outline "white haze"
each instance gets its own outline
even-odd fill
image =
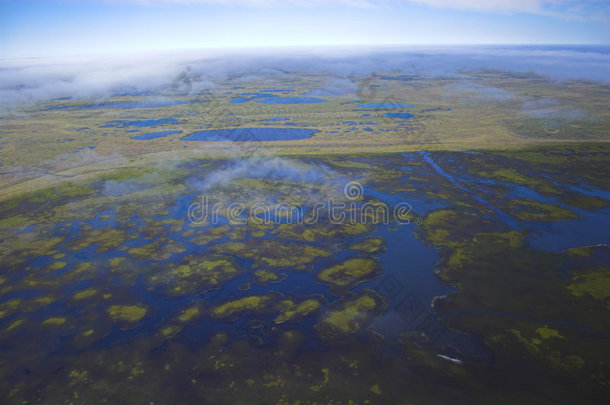
[[[173,82],[187,66],[193,67],[190,74],[198,77],[190,91],[197,92],[214,89],[215,83],[230,80],[237,85],[272,76],[281,77],[291,73],[323,74],[328,76],[328,88],[354,90],[348,83],[356,77],[360,78],[380,72],[395,72],[432,77],[461,78],[469,71],[493,69],[522,73],[534,73],[556,80],[580,79],[604,82],[610,82],[610,51],[603,47],[566,47],[520,46],[481,47],[383,47],[373,48],[359,47],[344,48],[253,50],[235,51],[182,51],[140,55],[112,55],[89,57],[55,58],[0,59],[0,109],[4,111],[59,97],[106,99],[114,94],[128,92],[146,93],[155,96],[166,96]]]

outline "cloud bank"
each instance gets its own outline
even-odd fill
[[[94,98],[102,101],[118,94],[147,94],[153,97],[167,97],[176,79],[189,65],[190,73],[199,79],[191,84],[193,93],[211,90],[220,82],[246,83],[264,78],[278,78],[293,73],[319,74],[327,79],[327,92],[345,92],[354,89],[353,82],[381,72],[392,72],[433,77],[459,78],[471,71],[490,69],[521,73],[534,73],[555,80],[580,79],[610,83],[610,49],[603,47],[563,47],[525,46],[483,47],[443,47],[329,48],[291,50],[227,51],[190,51],[158,53],[135,56],[118,56],[66,58],[40,58],[0,60],[0,110],[5,111],[22,107],[32,103],[64,97],[76,99]]]

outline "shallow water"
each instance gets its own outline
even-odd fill
[[[561,205],[556,197],[544,197],[531,188],[481,176],[468,172],[466,153],[416,152],[402,154],[300,159],[282,159],[281,163],[259,160],[243,169],[244,160],[215,161],[207,160],[184,163],[170,180],[150,181],[150,175],[119,180],[100,180],[94,184],[97,195],[82,197],[86,205],[109,202],[89,216],[72,215],[61,222],[31,225],[20,230],[36,239],[64,238],[46,254],[26,258],[25,264],[7,270],[10,279],[0,305],[18,298],[26,300],[22,310],[1,320],[7,329],[17,319],[27,318],[27,323],[8,341],[6,353],[17,380],[31,378],[21,372],[27,368],[39,373],[51,358],[60,364],[44,371],[46,379],[58,379],[76,369],[96,370],[96,364],[79,360],[86,355],[104,358],[116,347],[130,352],[142,345],[144,354],[133,354],[137,361],[151,362],[143,366],[146,382],[181,380],[191,372],[172,364],[169,372],[165,361],[177,360],[175,347],[189,347],[188,357],[197,357],[195,368],[204,367],[240,345],[240,338],[254,339],[256,348],[283,349],[281,341],[287,331],[300,333],[305,343],[282,359],[290,364],[319,355],[341,360],[342,344],[352,338],[357,352],[374,356],[368,345],[373,339],[398,360],[404,343],[413,340],[421,343],[420,349],[462,360],[493,364],[494,355],[481,346],[477,334],[457,333],[444,325],[465,314],[493,316],[497,326],[512,320],[569,328],[585,333],[599,333],[572,318],[535,316],[487,306],[486,300],[470,302],[466,309],[442,312],[443,299],[434,309],[431,304],[434,298],[445,294],[461,296],[469,283],[451,285],[441,281],[447,242],[471,240],[470,229],[451,229],[452,216],[436,218],[440,236],[447,228],[450,238],[430,239],[426,221],[436,210],[472,216],[476,234],[500,236],[507,228],[501,215],[502,199],[492,195],[499,190],[509,198],[524,198]],[[229,204],[261,193],[268,204],[310,196],[312,188],[329,182],[341,192],[347,179],[363,183],[363,201],[380,201],[391,207],[406,202],[413,207],[411,222],[402,225],[392,222],[350,233],[350,228],[341,228],[337,234],[321,220],[308,233],[281,218],[273,216],[274,225],[256,236],[251,228],[231,224],[222,216],[217,224],[195,226],[184,219],[189,206],[213,179],[227,179],[218,186],[217,197]],[[547,222],[518,220],[511,212],[502,213],[530,236],[523,251],[525,258],[532,248],[556,251],[608,238],[610,210],[589,211],[573,209],[582,216],[574,221]],[[211,312],[227,301],[266,294],[296,300],[311,298],[320,303],[319,311],[282,323],[275,323],[276,307],[259,306],[219,320]],[[357,326],[351,337],[330,338],[319,331],[319,322],[348,300],[374,293],[385,298],[383,307]],[[224,257],[235,258],[237,273],[211,290],[196,278],[181,284],[177,268],[194,256],[203,262],[218,247]],[[365,258],[381,264],[370,277],[362,277],[341,290],[318,278],[321,271],[349,259]],[[110,304],[137,304],[147,307],[146,316],[126,329],[107,315]],[[302,269],[292,265],[269,264],[278,259],[298,260],[301,256],[292,252],[300,245],[330,250],[331,256],[320,255]],[[196,140],[244,140],[244,134],[233,132],[196,131]],[[219,334],[226,334],[229,343],[214,351],[214,357],[194,355]],[[125,234],[80,248],[79,241],[98,230],[103,235],[120,229]],[[84,262],[96,262],[94,279],[67,278]],[[243,128],[281,141],[283,134],[303,129]],[[177,324],[176,316],[195,304],[203,308],[199,318]],[[383,240],[381,251],[358,250],[352,244],[375,237]],[[30,360],[22,343],[43,335],[46,344],[32,349],[41,360]],[[87,327],[100,332],[78,352],[71,344],[85,331]],[[26,305],[44,294],[53,294],[53,304],[30,312]],[[262,268],[278,274],[282,280],[268,283],[255,279],[253,273]],[[88,301],[74,302],[74,295],[88,288],[100,288],[100,292]],[[65,315],[67,322],[51,331],[42,324],[45,319]],[[216,239],[198,243],[195,238],[214,234],[213,228],[228,225]],[[159,246],[138,256],[130,250],[144,247],[158,240]],[[53,273],[50,269],[57,261],[56,254],[64,254],[65,267]],[[179,331],[166,335],[161,332],[170,325],[180,325]],[[249,357],[257,350],[244,347],[237,357]],[[226,247],[232,243],[244,244],[236,253]],[[28,286],[27,281],[43,282],[39,290]],[[113,264],[112,258],[125,258],[126,266]],[[272,252],[265,251],[263,242],[271,242]],[[397,370],[381,368],[386,377]],[[69,200],[69,210],[74,210],[76,199]],[[443,371],[453,366],[448,363],[438,365]],[[184,187],[172,194],[165,188]],[[148,136],[173,131],[164,131],[139,135]],[[492,249],[492,244],[483,244],[482,250]],[[52,374],[65,364],[66,371]],[[223,384],[235,380],[231,373]],[[490,270],[491,288],[496,280]],[[259,363],[254,373],[264,372]],[[196,291],[177,290],[194,286]],[[172,252],[171,246],[180,246],[181,250]],[[156,256],[168,249],[169,256]],[[542,253],[541,269],[547,264]],[[102,291],[113,295],[102,299]],[[370,375],[372,367],[359,375]],[[105,370],[98,375],[115,375]],[[460,270],[469,276],[466,266]],[[596,191],[583,184],[581,188]],[[78,362],[71,358],[77,352]]]
[[[148,127],[160,125],[165,124],[171,124],[180,122],[174,118],[160,118],[162,119],[141,120],[129,121],[123,120],[119,120],[111,121],[105,124],[102,128],[113,127],[126,127],[130,126],[137,127]]]
[[[581,211],[579,219],[556,222],[537,227],[528,240],[530,246],[547,251],[560,252],[573,247],[582,246],[586,246],[610,243],[610,209],[605,209],[595,212],[589,212]]]
[[[388,118],[394,118],[409,119],[414,118],[414,115],[410,113],[385,113],[385,116]]]
[[[605,244],[610,241],[610,209],[602,209],[595,211],[589,211],[564,204],[560,202],[560,196],[553,196],[543,195],[529,187],[504,181],[469,174],[459,162],[448,158],[447,162],[457,165],[452,169],[456,174],[450,175],[440,168],[429,153],[422,152],[441,174],[457,187],[473,196],[477,200],[496,212],[496,214],[514,229],[523,229],[531,232],[527,242],[534,248],[554,252],[561,252],[572,247]],[[524,199],[555,206],[577,213],[579,217],[575,219],[549,222],[545,221],[528,221],[511,216],[509,212],[503,212],[492,205],[487,199],[496,197],[494,189],[486,189],[486,186],[500,186],[506,189],[506,200]],[[544,174],[537,174],[544,178],[549,178],[553,184],[562,190],[568,190],[588,196],[610,199],[610,192],[605,191],[588,185],[575,186],[570,184],[561,184],[553,180]],[[478,195],[468,189],[468,185],[477,185],[477,192],[486,194]]]
[[[245,103],[252,100],[259,99],[275,97],[277,97],[277,96],[273,94],[261,93],[244,93],[239,95],[240,97],[233,98],[230,102],[231,103]]]
[[[427,152],[418,152],[420,156],[422,156],[425,161],[429,163],[436,172],[447,180],[456,187],[462,191],[469,194],[473,199],[482,204],[491,210],[504,222],[513,229],[519,229],[519,226],[511,216],[501,211],[484,198],[474,193],[455,179],[455,178],[443,170],[434,160],[431,154]]]
[[[153,139],[160,138],[170,135],[179,134],[183,132],[180,130],[169,130],[167,131],[162,131],[150,133],[144,133],[133,137],[130,139],[145,140],[149,140]]]

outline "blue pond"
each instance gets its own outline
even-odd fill
[[[181,139],[189,141],[235,141],[240,142],[296,140],[309,138],[318,131],[312,129],[290,128],[235,128],[233,129],[207,130],[195,132]]]
[[[388,118],[396,118],[409,119],[414,118],[414,115],[410,113],[405,112],[403,113],[385,113],[385,116]]]
[[[255,99],[268,98],[272,98],[277,97],[276,95],[263,93],[243,93],[238,95],[242,97],[235,98],[230,101],[230,103],[244,103]]]
[[[168,131],[162,131],[150,133],[144,133],[133,137],[130,139],[145,140],[149,140],[164,137],[170,135],[183,133],[182,132],[181,130],[170,130]]]
[[[299,104],[318,103],[322,103],[327,101],[321,98],[311,97],[273,97],[271,98],[265,98],[260,100],[259,103],[272,104]]]
[[[358,107],[362,108],[379,109],[383,109],[404,108],[412,108],[415,106],[411,105],[401,104],[397,103],[385,102],[380,102],[378,103],[373,102],[369,103],[362,103],[358,104]]]

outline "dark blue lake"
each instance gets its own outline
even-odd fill
[[[414,115],[410,113],[404,112],[402,113],[385,113],[385,116],[388,118],[396,118],[409,119],[414,118]]]
[[[130,139],[145,140],[149,140],[164,137],[170,135],[183,133],[182,132],[181,130],[169,130],[167,131],[163,131],[148,133],[141,134],[133,137]]]
[[[230,101],[230,103],[244,103],[253,100],[257,99],[272,98],[277,97],[277,96],[273,94],[259,93],[243,93],[238,95],[240,96],[240,97],[235,98]]]
[[[301,128],[235,128],[231,129],[211,130],[198,131],[181,139],[188,141],[234,141],[241,142],[264,141],[273,141],[292,140],[307,139],[311,137],[317,130]]]

